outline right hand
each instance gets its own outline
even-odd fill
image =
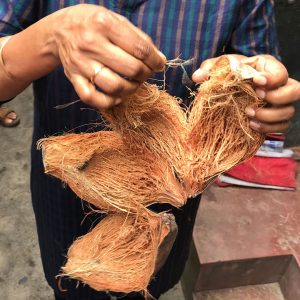
[[[71,82],[82,101],[99,109],[106,109],[121,102],[122,96],[133,93],[138,87],[145,80],[154,72],[163,70],[166,58],[154,45],[151,39],[139,29],[132,24],[124,17],[97,5],[82,4],[63,9],[53,14],[54,19],[52,35],[53,53],[62,64],[66,75]],[[96,90],[96,84],[102,92]]]

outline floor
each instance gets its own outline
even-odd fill
[[[265,300],[284,300],[278,283],[269,284],[243,287],[229,289],[225,289],[212,291],[201,292],[196,295],[196,299],[207,300]]]
[[[15,128],[6,128],[0,127],[0,151],[1,155],[0,166],[0,250],[0,288],[1,300],[53,300],[52,291],[45,282],[40,259],[34,218],[31,204],[31,200],[29,186],[30,159],[29,152],[31,140],[33,115],[32,110],[33,104],[31,90],[29,89],[12,101],[9,105],[17,111],[21,118],[21,124]],[[162,300],[181,300],[184,298],[182,293],[181,286],[178,285],[160,298]]]
[[[215,299],[245,300],[252,299],[277,300],[280,295],[273,289],[261,289],[265,283],[278,283],[286,300],[300,300],[300,224],[299,220],[300,214],[300,173],[298,168],[297,187],[296,191],[282,191],[259,189],[230,187],[222,188],[213,183],[203,194],[200,207],[196,220],[193,236],[194,245],[193,264],[189,261],[187,265],[189,269],[187,280],[183,277],[185,292],[190,290],[186,283],[193,281],[192,277],[196,278],[195,291],[216,290],[206,295],[199,295],[196,299],[206,300]],[[239,285],[238,289],[218,291],[215,289],[223,289]],[[256,285],[255,287],[251,286],[241,288],[246,285]],[[193,266],[199,266],[196,270]],[[195,275],[191,276],[195,270]]]

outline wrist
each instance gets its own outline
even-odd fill
[[[40,50],[40,54],[45,57],[47,57],[49,61],[52,61],[57,67],[60,63],[60,58],[59,60],[57,41],[56,34],[57,26],[59,26],[58,23],[56,14],[55,13],[53,14],[48,16],[36,23],[37,27],[37,33],[40,37],[40,42],[38,46]]]
[[[21,32],[14,35],[3,48],[2,55],[5,65],[5,73],[10,80],[21,82],[28,84],[33,81],[41,77],[46,75],[55,69],[56,67],[60,65],[60,61],[55,54],[55,44],[53,40],[51,20],[46,18],[44,18]]]
[[[61,11],[58,11],[40,20],[44,23],[40,25],[43,32],[44,38],[44,43],[45,47],[44,51],[49,55],[53,56],[53,59],[57,61],[58,64],[60,64],[60,60],[58,46],[58,42],[57,44],[58,38],[58,31],[62,24],[60,23],[64,20],[60,20]]]
[[[5,63],[3,55],[3,50],[5,46],[8,42],[10,40],[11,36],[5,36],[7,37],[3,37],[0,41],[0,66],[4,68]]]

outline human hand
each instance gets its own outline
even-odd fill
[[[252,107],[247,107],[245,111],[251,120],[250,125],[254,130],[266,133],[283,132],[288,129],[288,122],[293,116],[295,111],[292,103],[300,98],[300,83],[293,79],[289,78],[287,70],[280,62],[270,55],[260,55],[248,58],[241,55],[233,55],[243,63],[251,66],[259,72],[253,79],[254,84],[256,88],[256,92],[259,97],[267,101],[269,105],[263,108],[255,109]],[[209,71],[218,58],[212,58],[203,62],[198,70],[193,75],[193,80],[197,83],[203,82],[209,78]]]
[[[144,33],[132,24],[124,17],[97,5],[82,4],[63,9],[55,13],[51,17],[52,30],[51,35],[53,53],[62,64],[66,75],[73,85],[80,99],[84,102],[99,109],[106,109],[121,102],[122,96],[133,93],[143,81],[150,76],[152,72],[164,70],[166,58],[154,45],[151,39]],[[97,90],[95,86],[99,87],[101,91]]]

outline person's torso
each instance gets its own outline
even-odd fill
[[[153,74],[154,82],[162,86],[165,78],[165,88],[172,94],[184,100],[187,104],[190,100],[190,90],[195,88],[190,79],[193,72],[199,67],[201,62],[208,58],[214,57],[222,54],[235,25],[235,18],[239,9],[238,1],[214,0],[104,0],[100,1],[90,0],[64,0],[56,1],[50,0],[48,1],[40,1],[39,18],[43,17],[65,7],[82,3],[101,5],[128,18],[132,23],[140,28],[152,38],[155,44],[166,56],[168,60],[179,59],[188,62],[182,66],[167,68],[166,73]],[[63,69],[60,68],[35,83],[36,109],[36,121],[40,130],[40,134],[54,134],[60,131],[72,130],[87,123],[97,122],[97,113],[90,110],[80,110],[83,104],[79,103],[60,110],[54,109],[55,106],[71,102],[78,98],[64,74]],[[78,131],[86,130],[85,126],[79,127]]]

